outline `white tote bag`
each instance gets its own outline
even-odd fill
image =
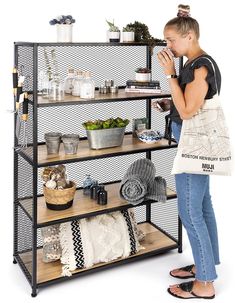
[[[218,91],[215,68],[212,62],[208,57],[203,57],[209,60],[213,68],[215,78],[217,94],[211,99],[206,99],[203,105],[191,119],[183,120],[182,128],[176,156],[173,163],[172,174],[186,173],[212,175],[231,175],[231,168],[232,166],[230,142],[227,128],[226,126],[224,114],[219,100]]]

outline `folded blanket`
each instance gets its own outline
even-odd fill
[[[156,169],[153,162],[146,158],[142,158],[144,159],[139,159],[133,162],[127,170],[121,182],[120,187],[120,196],[132,204],[135,205],[147,200],[153,200],[163,202],[165,202],[167,198],[166,191],[166,180],[159,176],[155,178]]]
[[[135,161],[130,165],[121,182],[120,187],[120,193],[121,197],[128,201],[130,203],[135,205],[143,202],[146,195],[149,190],[153,185],[156,171],[155,167],[152,161],[146,158],[142,158],[144,159],[139,159]]]
[[[157,177],[156,176],[154,181],[150,187],[148,192],[144,198],[144,200],[152,200],[160,202],[166,202],[167,198],[167,187],[166,180],[160,176]]]

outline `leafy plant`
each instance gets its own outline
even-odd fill
[[[109,26],[109,31],[112,32],[120,32],[120,31],[119,27],[114,24],[114,19],[113,22],[111,22],[107,20],[106,21]]]
[[[138,21],[133,22],[135,23],[130,23],[126,25],[134,30],[135,34],[135,42],[141,42],[148,43],[150,47],[151,51],[151,54],[153,54],[153,49],[157,42],[162,42],[165,40],[158,39],[153,37],[150,33],[147,25]]]
[[[128,25],[124,27],[123,27],[122,31],[125,32],[134,32],[134,28]]]
[[[135,41],[138,42],[146,42],[153,38],[150,33],[147,25],[138,21],[133,22],[135,23],[128,23],[126,27],[132,28],[134,30],[135,34]]]
[[[102,120],[98,119],[93,121],[90,120],[82,124],[85,129],[88,130],[106,129],[113,128],[119,128],[124,127],[129,124],[129,120],[127,119],[123,119],[119,117],[115,118],[110,118],[106,120]]]
[[[138,73],[149,73],[152,71],[148,68],[144,68],[140,67],[136,69],[135,72]]]
[[[55,19],[50,20],[49,23],[50,25],[61,24],[70,24],[75,23],[76,20],[74,19],[73,18],[71,15],[61,15],[59,16]]]

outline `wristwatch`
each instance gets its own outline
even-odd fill
[[[167,75],[166,77],[167,79],[174,78],[178,78],[178,76],[174,74],[170,74],[172,75]]]

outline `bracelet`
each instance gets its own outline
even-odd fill
[[[178,78],[178,76],[174,74],[170,74],[172,75],[167,75],[166,78],[169,79],[174,78]]]

